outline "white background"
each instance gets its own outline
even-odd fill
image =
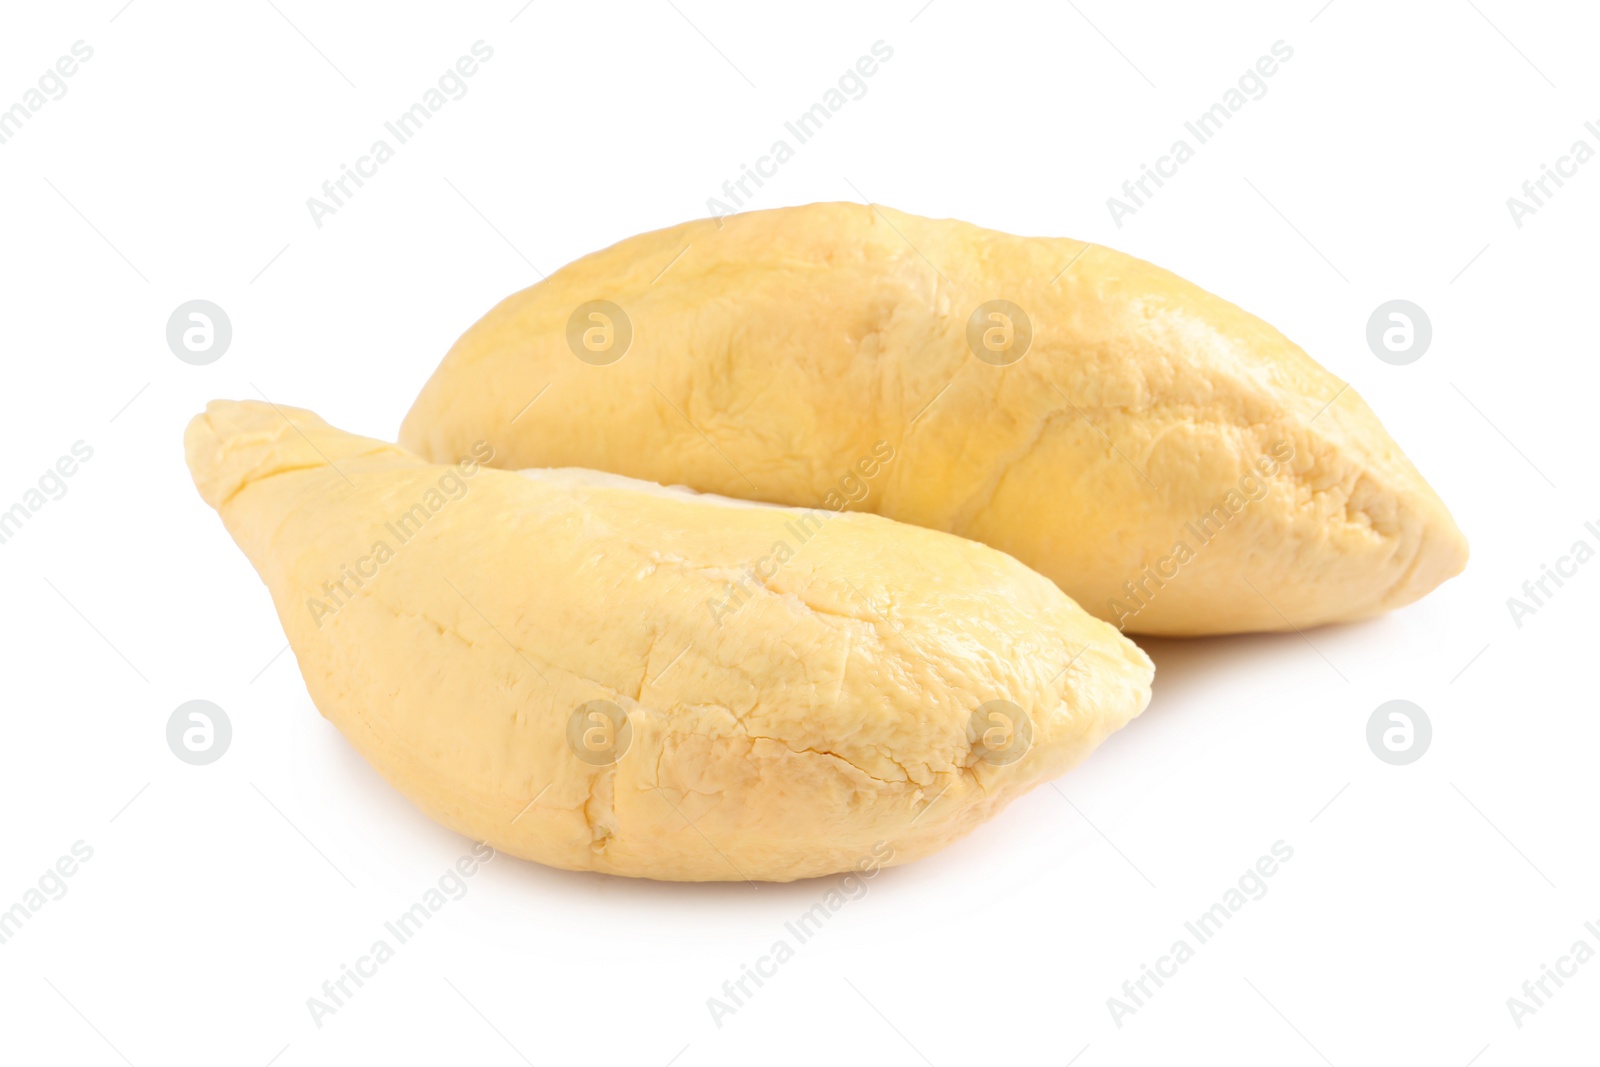
[[[1599,17],[1588,5],[1472,0],[1014,5],[995,0],[781,5],[652,0],[631,4],[312,4],[302,0],[103,0],[7,6],[0,29],[0,107],[12,105],[78,39],[95,55],[0,151],[0,345],[5,361],[1,510],[81,439],[94,456],[0,553],[6,683],[0,909],[11,906],[80,839],[94,855],[0,952],[0,1060],[83,1064],[606,1063],[1170,1064],[1505,1064],[1593,1062],[1600,961],[1589,963],[1518,1029],[1505,1002],[1600,920],[1596,856],[1595,561],[1516,627],[1505,602],[1600,520],[1594,465],[1597,160],[1517,228],[1505,200],[1600,120]],[[880,39],[895,51],[867,86],[759,192],[754,207],[867,197],[913,212],[1104,243],[1165,265],[1270,320],[1363,394],[1456,514],[1474,549],[1466,574],[1390,618],[1299,635],[1144,643],[1158,664],[1153,705],[1080,769],[933,858],[882,874],[720,1029],[705,1005],[830,885],[662,885],[553,871],[502,856],[319,1029],[305,1005],[469,848],[392,793],[313,709],[261,583],[192,488],[179,445],[183,424],[211,398],[269,396],[354,431],[388,438],[450,342],[495,301],[588,250],[693,216]],[[320,230],[304,204],[480,38],[495,50],[468,87]],[[1280,39],[1294,58],[1147,206],[1117,228],[1105,202]],[[1295,851],[1256,900],[1119,1029],[1106,1003],[1280,839]],[[1409,367],[1380,363],[1363,340],[1368,314],[1392,297],[1416,301],[1432,317],[1433,347]],[[235,736],[219,763],[191,768],[166,749],[167,716],[193,697],[225,707]],[[163,336],[172,309],[200,297],[227,309],[235,340],[212,366],[179,363]],[[1392,768],[1366,748],[1368,715],[1394,697],[1426,708],[1435,738],[1421,761]]]

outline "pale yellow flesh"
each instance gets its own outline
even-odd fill
[[[824,514],[794,533],[799,511],[700,500],[578,472],[514,472],[432,466],[395,446],[338,431],[308,412],[256,403],[215,402],[189,425],[184,445],[196,484],[266,582],[315,704],[393,785],[439,822],[501,850],[558,867],[673,880],[786,880],[920,857],[959,837],[1031,787],[1062,774],[1147,705],[1152,666],[1115,628],[1085,614],[1052,583],[1000,552],[956,537],[863,514]],[[590,699],[611,700],[628,711],[632,745],[612,767],[590,766],[568,748],[567,723],[572,710]],[[970,720],[975,707],[998,698],[1016,703],[1032,721],[1033,746],[1018,762],[992,766]],[[349,569],[369,571],[332,614],[310,610]],[[752,581],[748,569],[782,541],[794,554]],[[401,543],[392,524],[421,502],[428,517]],[[730,582],[751,589],[743,604],[719,615]],[[382,541],[393,553],[382,565],[358,565]]]
[[[1270,325],[1168,272],[1112,250],[1067,239],[1028,238],[856,204],[820,204],[700,221],[632,238],[580,260],[500,304],[459,339],[419,396],[402,429],[402,444],[433,460],[452,460],[478,439],[494,443],[498,466],[583,466],[738,497],[822,507],[881,440],[898,454],[851,507],[985,542],[1047,575],[1089,611],[1134,632],[1187,635],[1282,629],[1366,617],[1414,601],[1464,568],[1468,547],[1448,512],[1359,397]],[[979,360],[967,344],[967,320],[979,305],[998,298],[1020,305],[1033,324],[1032,346],[1019,362],[1001,368]],[[608,367],[579,361],[565,339],[573,310],[594,299],[622,306],[634,329],[628,353]],[[1286,447],[1292,459],[1272,470],[1261,498],[1247,503],[1252,467]],[[1188,524],[1210,515],[1214,522],[1197,534]]]

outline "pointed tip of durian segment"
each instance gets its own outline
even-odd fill
[[[331,467],[337,470],[341,461],[382,451],[402,452],[397,446],[336,431],[313,412],[263,401],[214,400],[188,424],[184,437],[186,460],[197,488],[208,505],[218,509],[248,484],[290,470]]]

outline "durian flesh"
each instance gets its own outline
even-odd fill
[[[586,471],[503,471],[484,466],[491,450],[480,443],[450,465],[432,465],[393,445],[341,432],[308,412],[253,402],[214,402],[189,425],[184,444],[195,483],[266,583],[315,704],[388,781],[437,821],[497,849],[557,867],[672,880],[788,880],[919,858],[961,836],[1030,788],[1064,773],[1148,704],[1151,662],[1113,627],[1086,614],[1052,583],[1001,552],[954,536],[867,514],[749,505]]]

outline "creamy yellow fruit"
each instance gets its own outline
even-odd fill
[[[1183,635],[1283,629],[1368,616],[1414,601],[1463,568],[1468,548],[1446,509],[1359,397],[1270,325],[1166,271],[1109,249],[1066,239],[1028,238],[856,204],[820,204],[699,221],[635,237],[581,259],[498,305],[457,342],[414,403],[400,440],[424,457],[449,460],[480,438],[494,443],[499,466],[582,466],[734,496],[814,507],[832,502],[986,542],[1047,575],[1088,610],[1132,632]],[[882,441],[898,456],[871,480],[858,471]]]
[[[439,822],[501,850],[558,867],[673,880],[786,880],[916,859],[963,835],[1023,792],[1063,773],[1147,705],[1153,666],[1114,628],[1084,613],[1052,583],[1002,553],[970,541],[870,515],[756,506],[584,471],[509,472],[481,467],[489,449],[470,442],[453,465],[431,465],[395,446],[341,432],[304,410],[217,401],[189,425],[184,443],[194,482],[266,582],[315,704],[393,785]]]

